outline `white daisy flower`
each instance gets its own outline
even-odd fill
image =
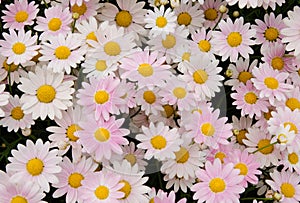
[[[5,115],[5,114],[3,110],[2,111],[1,106],[5,106],[7,103],[8,105],[9,99],[10,94],[8,92],[4,92],[5,88],[5,84],[1,84],[0,87],[0,117],[6,116]]]
[[[20,65],[15,65],[14,63],[8,64],[7,61],[7,57],[5,57],[0,54],[0,64],[3,64],[1,65],[0,66],[0,81],[5,80],[3,81],[7,84],[14,85],[12,84],[16,83],[18,84],[20,81],[20,76],[25,77],[27,74],[28,73],[18,66]]]

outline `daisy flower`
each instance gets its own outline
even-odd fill
[[[239,120],[236,116],[232,116],[232,120],[233,132],[234,136],[230,138],[232,142],[236,142],[240,145],[244,145],[243,140],[246,139],[246,133],[248,133],[248,127],[249,129],[252,125],[252,121],[254,120],[249,117],[245,117],[241,116]]]
[[[190,178],[190,176],[187,180],[183,178],[179,178],[176,176],[172,178],[171,179],[167,173],[163,178],[163,180],[167,182],[166,185],[166,189],[171,189],[169,188],[174,187],[174,192],[178,192],[179,189],[185,193],[187,193],[187,189],[192,187],[193,183],[195,183],[195,179],[197,178]]]
[[[292,127],[289,125],[285,125],[281,124],[277,129],[274,137],[272,138],[271,143],[279,142],[274,146],[278,148],[279,148],[280,151],[288,150],[288,152],[292,152],[294,150],[292,145],[296,135],[295,136],[295,131],[289,129]]]
[[[14,3],[4,6],[8,9],[3,11],[2,11],[5,15],[1,17],[3,21],[3,22],[5,22],[3,28],[7,29],[8,28],[10,29],[23,30],[25,25],[33,25],[35,19],[39,10],[37,4],[36,6],[34,1],[30,1],[29,5],[27,0],[14,0]]]
[[[0,81],[4,81],[7,84],[14,85],[12,84],[17,83],[17,85],[20,81],[20,76],[23,77],[27,75],[27,72],[25,71],[17,65],[13,64],[15,63],[8,64],[7,61],[7,57],[5,57],[0,54],[0,64],[3,64],[1,65],[0,66]]]
[[[56,175],[61,171],[61,167],[58,166],[62,159],[61,157],[57,156],[58,149],[54,149],[50,150],[50,143],[48,142],[43,143],[42,139],[38,139],[35,144],[31,140],[27,139],[26,146],[19,144],[17,146],[18,150],[12,150],[11,152],[13,157],[9,157],[8,160],[11,162],[6,165],[7,172],[12,174],[10,179],[15,183],[20,183],[21,181],[28,182],[33,182],[37,184],[41,187],[43,191],[48,192],[50,191],[49,183],[58,183],[58,179]]]
[[[57,5],[46,9],[44,11],[45,17],[38,16],[37,19],[37,24],[34,28],[35,30],[43,32],[39,35],[39,39],[46,41],[50,37],[56,37],[60,34],[65,35],[72,30],[71,29],[72,16],[68,8],[63,9],[61,5]]]
[[[298,179],[298,174],[294,172],[293,173],[289,171],[283,171],[279,172],[277,171],[272,172],[274,173],[270,173],[272,180],[266,180],[266,183],[271,186],[271,188],[275,191],[280,191],[280,192],[284,197],[283,201],[287,203],[296,203],[300,201],[300,187]]]
[[[224,61],[230,57],[230,62],[236,62],[239,54],[244,58],[249,58],[249,54],[254,54],[253,50],[250,46],[255,44],[255,40],[250,39],[255,36],[255,29],[250,29],[250,23],[244,24],[244,20],[242,16],[233,22],[229,17],[226,21],[221,20],[219,24],[220,31],[213,31],[213,35],[212,42],[215,46],[216,52],[219,56],[222,56],[222,61]]]
[[[125,119],[120,119],[116,120],[114,116],[112,116],[106,121],[100,119],[97,121],[91,117],[84,122],[80,122],[79,124],[82,130],[76,131],[75,136],[79,137],[80,142],[86,151],[93,156],[96,161],[100,162],[104,160],[104,159],[109,160],[112,153],[121,154],[123,153],[121,145],[125,145],[129,143],[127,139],[124,136],[128,135],[130,132],[129,130],[121,127]]]
[[[86,174],[92,173],[95,171],[98,166],[92,159],[93,158],[86,158],[83,156],[80,161],[76,163],[72,163],[69,159],[69,158],[65,156],[60,164],[62,171],[56,175],[58,176],[59,182],[55,184],[52,184],[53,187],[57,188],[55,192],[53,193],[53,197],[56,198],[60,197],[66,194],[65,201],[66,199],[66,203],[72,203],[77,201],[80,202],[81,197],[79,194],[79,190],[81,190],[82,186],[81,181],[88,175]]]
[[[154,38],[155,37],[161,35],[164,40],[166,36],[166,35],[170,33],[174,33],[176,25],[175,20],[176,22],[176,16],[174,12],[169,8],[165,9],[164,5],[163,5],[158,8],[154,6],[154,13],[152,10],[148,10],[148,12],[144,20],[145,24],[146,22],[145,28],[151,29],[150,30],[149,35]]]
[[[219,159],[223,165],[225,162],[225,164],[230,163],[230,160],[228,158],[232,152],[233,148],[234,150],[235,148],[233,144],[234,143],[230,143],[226,145],[220,144],[218,149],[212,149],[211,147],[207,153],[207,157],[206,160],[212,162],[216,159]]]
[[[33,126],[35,123],[32,118],[32,115],[30,114],[25,114],[21,107],[21,105],[20,100],[18,95],[13,96],[15,97],[10,96],[9,101],[9,102],[3,109],[5,113],[5,117],[0,120],[0,125],[2,125],[4,127],[8,127],[8,132],[11,132],[13,129],[15,133],[16,132],[20,129],[30,128],[32,124]]]
[[[214,48],[211,43],[212,33],[212,32],[210,29],[206,34],[206,30],[203,26],[200,30],[195,30],[197,31],[193,32],[191,36],[192,40],[190,43],[192,52],[192,54],[196,54],[200,52],[201,53],[208,53],[211,58],[214,58],[214,55],[213,55],[215,51]]]
[[[177,156],[173,153],[180,150],[180,145],[183,141],[178,133],[176,128],[174,128],[170,130],[168,126],[166,126],[161,122],[156,125],[154,125],[151,121],[149,128],[142,126],[142,128],[143,134],[138,134],[136,137],[137,140],[141,142],[136,146],[139,148],[147,150],[145,154],[145,159],[149,160],[153,157],[156,159],[161,160],[165,160],[168,158],[173,158],[173,159]]]
[[[40,52],[43,55],[38,60],[47,62],[50,61],[48,64],[48,69],[52,69],[54,73],[55,72],[61,72],[65,71],[67,74],[71,74],[71,67],[76,69],[77,64],[84,60],[83,56],[86,51],[86,47],[81,45],[81,41],[76,38],[71,32],[66,36],[61,34],[56,37],[49,37],[48,41],[42,44]]]
[[[187,72],[187,68],[183,65],[184,63],[184,61],[189,61],[192,53],[190,44],[189,43],[187,44],[183,44],[181,48],[177,50],[176,51],[173,61],[173,64],[174,62],[176,66],[173,68],[176,68],[179,72],[184,73],[182,72]]]
[[[241,172],[237,169],[234,169],[234,165],[231,163],[222,165],[220,160],[216,159],[213,163],[209,162],[209,161],[205,163],[205,169],[199,169],[196,173],[197,178],[201,181],[191,187],[191,190],[196,193],[193,195],[193,199],[196,200],[200,203],[201,202],[211,203],[216,202],[238,202],[240,193],[244,192],[245,188],[241,184],[243,180],[243,176],[238,174]]]
[[[32,113],[32,118],[36,119],[40,117],[43,121],[47,116],[53,120],[55,116],[60,119],[62,116],[62,111],[73,105],[71,101],[72,97],[72,93],[75,91],[72,87],[74,83],[71,81],[64,81],[64,72],[57,73],[47,70],[46,66],[41,67],[37,66],[35,69],[35,73],[31,72],[28,73],[28,78],[24,77],[20,79],[21,83],[17,88],[23,92],[24,92],[20,100],[23,106],[21,107],[25,114]]]
[[[271,105],[274,105],[275,101],[275,99],[279,101],[282,101],[286,99],[286,97],[285,93],[291,91],[292,87],[292,85],[288,84],[286,84],[285,80],[287,79],[289,74],[285,72],[280,72],[279,74],[278,70],[275,70],[265,63],[262,63],[259,68],[255,67],[252,72],[253,76],[254,76],[251,80],[253,83],[256,89],[260,90],[259,97],[261,98],[266,97],[268,98]]]
[[[175,128],[177,125],[175,119],[175,118],[177,114],[176,107],[178,106],[174,105],[164,104],[163,106],[162,104],[163,110],[159,112],[159,113],[155,115],[156,114],[150,114],[148,119],[155,123],[159,122],[163,122],[164,123],[172,128]]]
[[[75,33],[75,35],[78,35],[80,39],[81,38],[84,43],[88,44],[88,40],[92,40],[97,41],[97,37],[96,37],[95,33],[98,29],[99,28],[99,24],[95,17],[90,17],[89,19],[83,20],[80,22],[75,24],[76,30],[77,28],[78,33]]]
[[[5,40],[0,40],[0,51],[2,56],[8,57],[7,59],[7,63],[10,64],[15,63],[13,64],[18,65],[30,61],[34,56],[38,54],[37,50],[41,47],[38,45],[36,45],[37,38],[36,34],[35,36],[31,36],[31,31],[27,31],[26,34],[23,28],[17,33],[13,30],[9,29],[10,34],[4,33],[3,32],[3,36]]]
[[[1,107],[7,105],[9,102],[10,95],[9,93],[4,91],[5,89],[5,84],[0,84],[0,117],[1,117],[5,116],[5,112],[1,109]]]
[[[280,161],[280,164],[283,164],[284,168],[282,169],[284,170],[288,169],[291,173],[292,172],[295,170],[299,175],[300,171],[300,157],[299,150],[295,151],[290,151],[292,152],[284,151],[282,153],[282,157]]]
[[[291,111],[293,111],[297,109],[300,110],[300,97],[299,93],[300,91],[300,87],[298,86],[297,86],[293,88],[291,92],[286,93],[287,98],[286,99],[286,100],[281,102],[276,105],[276,107],[280,107],[282,108],[287,107],[291,109]]]
[[[226,6],[226,1],[218,0],[207,0],[205,1],[204,1],[203,5],[200,6],[200,9],[204,11],[204,20],[205,18],[204,24],[203,22],[205,28],[210,28],[212,29],[219,21],[221,17],[223,19],[227,17],[227,15],[225,14],[221,14],[219,10],[219,9],[221,5]]]

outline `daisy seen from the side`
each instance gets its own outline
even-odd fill
[[[201,11],[202,9],[204,13],[204,20],[205,18],[204,24],[203,22],[205,28],[213,28],[219,21],[221,17],[223,19],[227,17],[227,15],[225,14],[221,14],[221,12],[219,10],[220,6],[226,6],[227,3],[225,1],[219,0],[206,0],[200,7]]]

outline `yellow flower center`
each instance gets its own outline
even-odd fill
[[[29,16],[27,12],[23,10],[19,11],[18,11],[15,16],[15,20],[19,23],[25,22],[28,18],[28,16]]]
[[[39,101],[43,103],[49,103],[53,101],[55,99],[56,93],[55,89],[50,85],[43,85],[39,87],[36,92],[37,93],[36,95]]]
[[[23,54],[26,50],[26,47],[24,43],[20,42],[16,42],[12,47],[12,49],[15,54],[19,55]]]
[[[268,139],[263,139],[259,141],[257,147],[258,145],[258,149],[262,148],[264,148],[258,151],[261,152],[263,154],[269,154],[273,152],[274,148],[274,147],[275,146],[271,145],[270,144],[270,140]],[[267,146],[269,147],[266,146],[269,145],[271,146]]]
[[[7,59],[5,59],[4,63],[3,61],[3,66],[6,71],[9,72],[13,72],[17,70],[18,68],[18,66],[13,63],[11,64],[7,64]]]
[[[210,9],[205,10],[204,15],[206,20],[214,21],[218,16],[218,14],[217,10],[213,8],[208,8]]]
[[[182,61],[190,61],[190,59],[191,53],[187,52],[184,52],[182,56]]]
[[[207,136],[213,136],[215,132],[215,128],[214,127],[211,123],[207,122],[207,123],[202,124],[201,129],[202,134],[203,134]]]
[[[214,178],[209,182],[209,186],[212,192],[216,193],[223,192],[225,190],[226,186],[225,181],[223,179],[219,178]]]
[[[90,32],[86,37],[86,40],[92,40],[97,42],[98,41],[96,36],[94,32]]]
[[[152,75],[153,73],[153,68],[150,64],[146,63],[142,63],[144,64],[140,64],[138,68],[138,70],[139,74],[143,76],[144,77],[148,77]]]
[[[81,6],[78,6],[76,3],[74,6],[73,5],[71,9],[72,13],[77,13],[80,15],[78,16],[84,15],[87,10],[87,7],[85,3],[83,1]]]
[[[131,164],[132,167],[136,162],[137,160],[135,155],[133,154],[127,154],[127,156],[126,154],[124,158]]]
[[[281,188],[280,186],[281,192],[285,197],[290,198],[294,197],[295,193],[295,189],[293,185],[289,183],[282,183]]]
[[[190,14],[186,12],[183,12],[179,14],[177,18],[177,21],[179,25],[183,25],[187,26],[190,25],[190,24],[192,20],[192,18]]]
[[[56,31],[60,29],[62,24],[62,21],[58,18],[53,18],[48,22],[48,26],[49,30],[54,31]]]
[[[167,142],[165,138],[164,137],[160,135],[155,135],[157,136],[152,137],[150,141],[154,149],[160,150],[166,147]]]
[[[82,130],[82,129],[79,125],[75,124],[73,124],[69,126],[67,130],[66,134],[70,141],[72,141],[76,142],[79,138],[73,134],[77,131]]]
[[[68,58],[71,54],[71,50],[66,46],[60,46],[55,49],[55,54],[56,58],[61,59],[61,60],[68,59]]]
[[[279,134],[277,140],[280,144],[283,143],[287,143],[288,142],[288,138],[286,134]]]
[[[293,111],[296,109],[300,109],[300,103],[298,99],[296,98],[291,98],[287,99],[286,103],[285,103],[287,107],[291,109]]]
[[[283,57],[274,57],[271,62],[271,67],[272,65],[273,69],[282,70],[284,66],[284,62],[282,58]]]
[[[170,105],[166,104],[168,105],[163,105],[165,116],[166,118],[170,118],[174,113],[174,108]]]
[[[11,111],[11,117],[16,120],[21,120],[24,116],[23,110],[22,110],[20,106],[16,106],[18,107],[14,107]]]
[[[185,97],[186,95],[186,90],[184,88],[180,87],[177,87],[173,89],[173,92],[174,96],[178,98],[179,99],[181,99]]]
[[[105,71],[107,69],[107,65],[105,60],[98,60],[95,65],[96,70],[99,71]]]
[[[156,25],[157,27],[162,28],[166,26],[167,24],[167,19],[165,17],[161,16],[157,18],[156,21]]]
[[[243,139],[246,139],[246,133],[248,133],[248,131],[244,129],[240,130],[239,131],[239,132],[236,136],[237,142],[241,145],[245,144],[243,143]]]
[[[299,159],[298,155],[294,152],[290,154],[288,154],[288,161],[292,164],[297,164],[299,160]]]
[[[207,52],[210,51],[211,47],[211,45],[209,41],[207,40],[200,40],[198,44],[198,48],[203,52]]]
[[[293,131],[296,133],[294,134],[298,134],[298,130],[295,124],[291,122],[285,122],[284,125],[284,127],[287,127],[288,124],[290,127],[290,131],[289,129],[290,132]]]
[[[149,91],[145,91],[143,94],[143,97],[146,102],[150,104],[152,104],[156,101],[156,97],[154,93],[152,92],[154,91],[147,90]]]
[[[155,203],[154,200],[154,198],[151,198],[149,201],[149,203]]]
[[[264,113],[264,117],[267,121],[268,120],[272,117],[271,111],[272,113],[272,110],[268,110],[270,111]]]
[[[193,73],[193,78],[195,83],[199,84],[203,84],[207,81],[208,77],[208,75],[205,70],[199,69]]]
[[[29,174],[33,175],[31,176],[36,176],[41,174],[43,170],[44,164],[41,159],[36,158],[32,158],[34,159],[29,160],[26,165],[26,168]]]
[[[248,174],[248,168],[246,164],[239,162],[241,163],[237,163],[234,168],[241,170],[240,171],[240,175],[244,175],[244,176]]]
[[[239,81],[244,83],[245,85],[246,83],[246,82],[252,78],[252,74],[251,73],[247,71],[242,71],[244,72],[240,72],[238,78]]]
[[[131,186],[128,181],[124,180],[121,180],[120,183],[124,183],[124,185],[119,191],[123,192],[125,195],[123,198],[120,199],[125,199],[130,195],[131,191]]]
[[[264,84],[270,89],[277,89],[279,85],[279,84],[277,80],[278,79],[276,79],[272,77],[267,77],[266,79],[265,77]]]
[[[215,158],[216,158],[220,159],[221,163],[224,163],[224,159],[226,156],[226,154],[222,152],[218,152],[215,154]]]
[[[257,100],[257,98],[256,94],[252,92],[249,92],[245,94],[244,99],[246,102],[246,103],[251,104],[255,104]]]
[[[111,42],[107,42],[104,46],[104,51],[107,55],[112,56],[116,56],[120,54],[121,50],[120,46],[117,42],[109,41]]]
[[[270,27],[266,29],[264,34],[265,38],[269,41],[274,41],[278,38],[279,34],[279,32],[276,28],[272,27]]]
[[[169,34],[168,34],[164,40],[162,40],[162,44],[164,48],[169,49],[173,48],[176,44],[176,39],[173,35]]]
[[[175,152],[176,160],[177,163],[184,163],[188,161],[189,157],[189,153],[187,149],[183,147],[181,147],[179,151]]]
[[[116,14],[116,15],[115,19],[116,23],[118,26],[127,27],[132,23],[132,16],[128,11],[124,10],[121,11]]]
[[[74,188],[77,188],[81,186],[81,182],[84,178],[82,174],[78,173],[73,173],[69,176],[68,181],[69,185]]]
[[[108,198],[109,194],[109,189],[105,186],[102,185],[98,186],[94,192],[95,195],[98,199],[103,200]]]
[[[104,90],[100,90],[96,92],[94,96],[95,102],[98,104],[102,104],[106,103],[109,99],[110,96],[109,93],[108,93]]]
[[[106,128],[99,128],[94,132],[94,136],[96,139],[97,140],[100,142],[106,142],[108,139],[109,141],[110,135],[109,129],[108,131]]]
[[[10,202],[11,203],[28,203],[27,199],[26,199],[23,197],[18,195],[14,197],[13,197]]]
[[[235,47],[239,46],[242,42],[242,35],[238,32],[232,32],[228,35],[227,39],[227,43],[232,47]]]

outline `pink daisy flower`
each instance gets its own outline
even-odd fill
[[[243,116],[238,119],[236,116],[232,116],[233,134],[234,136],[231,137],[231,142],[235,143],[235,142],[239,144],[239,149],[244,149],[245,147],[243,141],[245,138],[246,140],[246,133],[248,133],[248,127],[249,129],[252,125],[253,119],[252,119],[249,117],[243,117]]]
[[[282,157],[280,161],[280,164],[283,164],[284,168],[281,170],[289,170],[291,172],[296,171],[299,175],[300,173],[300,154],[299,150],[295,151],[290,151],[292,152],[284,151],[282,153]]]
[[[123,153],[121,145],[125,145],[129,143],[127,139],[123,137],[127,135],[131,132],[129,130],[124,128],[120,128],[124,122],[125,119],[120,119],[116,120],[114,116],[112,116],[106,121],[100,119],[97,121],[91,117],[87,121],[79,123],[82,129],[76,132],[75,135],[79,137],[81,143],[85,150],[94,157],[96,161],[100,162],[104,160],[104,159],[109,160],[112,153],[121,154]]]
[[[205,1],[204,1],[203,5],[200,6],[200,9],[204,11],[204,19],[205,17],[204,26],[206,28],[212,28],[219,22],[220,18],[225,19],[227,16],[227,14],[224,15],[224,13],[222,16],[219,10],[220,6],[222,5],[226,6],[227,3],[225,1],[219,0],[207,0]]]
[[[174,191],[171,191],[169,194],[160,189],[159,189],[156,194],[156,189],[153,187],[149,193],[149,202],[166,203],[173,203],[177,202],[175,200],[176,196]],[[183,198],[176,203],[186,203],[186,198]]]
[[[2,81],[6,84],[14,85],[12,84],[16,83],[16,84],[20,83],[20,79],[21,75],[23,77],[27,75],[27,73],[24,69],[13,63],[9,64],[7,62],[7,57],[5,57],[0,54],[0,64],[2,64],[2,67],[0,67],[0,81]],[[22,65],[27,65],[26,63]]]
[[[136,103],[135,98],[136,97],[135,84],[125,80],[121,80],[121,81],[120,85],[116,88],[116,93],[117,95],[121,95],[123,94],[120,99],[122,99],[124,102],[117,105],[120,110],[120,112],[128,114],[130,109],[136,107]]]
[[[237,169],[234,169],[234,165],[231,163],[222,165],[220,160],[216,159],[213,163],[209,162],[209,161],[205,163],[205,169],[199,169],[196,173],[197,178],[201,181],[191,187],[191,190],[195,192],[193,199],[198,201],[198,203],[203,202],[209,203],[220,202],[239,202],[239,194],[245,191],[245,187],[242,187],[243,176],[238,174],[241,172]]]
[[[291,92],[287,92],[286,95],[287,96],[286,100],[282,101],[283,102],[279,102],[276,105],[277,108],[280,107],[282,108],[287,107],[291,109],[293,111],[297,109],[300,110],[300,87],[298,86],[294,87]]]
[[[224,163],[226,164],[231,162],[228,157],[229,157],[232,152],[233,148],[234,150],[235,148],[233,144],[234,143],[230,143],[226,145],[220,144],[218,149],[214,149],[210,148],[211,149],[207,149],[207,156],[206,160],[212,162],[216,159],[219,159],[223,165]]]
[[[252,72],[254,77],[250,80],[254,83],[255,88],[259,90],[260,91],[259,96],[261,98],[266,97],[268,98],[271,105],[275,105],[275,99],[279,101],[282,101],[286,99],[286,97],[285,93],[291,91],[292,87],[292,85],[288,84],[286,84],[285,80],[287,79],[289,74],[285,72],[283,72],[279,73],[278,70],[275,70],[265,63],[262,63],[259,68],[255,67]]]
[[[20,30],[24,29],[25,24],[26,25],[33,25],[34,21],[33,21],[36,17],[39,10],[37,4],[36,6],[34,1],[30,1],[29,5],[27,0],[14,0],[14,3],[5,6],[9,10],[1,11],[6,15],[2,16],[3,22],[5,22],[3,28],[8,29],[6,28]]]
[[[220,31],[213,31],[213,35],[212,42],[215,46],[216,54],[222,57],[222,61],[224,61],[230,57],[230,62],[236,62],[239,54],[245,58],[249,58],[249,54],[254,54],[253,50],[250,46],[256,44],[251,38],[255,36],[255,30],[250,28],[250,23],[244,24],[244,20],[242,16],[233,22],[229,17],[226,22],[223,20],[219,23]]]
[[[199,29],[192,33],[191,38],[192,38],[192,42],[191,40],[190,43],[192,54],[200,53],[199,52],[199,51],[202,53],[208,53],[211,58],[214,58],[214,55],[213,55],[215,51],[214,46],[212,46],[211,42],[212,36],[212,32],[211,30],[207,31],[206,30],[203,26],[201,29]]]

